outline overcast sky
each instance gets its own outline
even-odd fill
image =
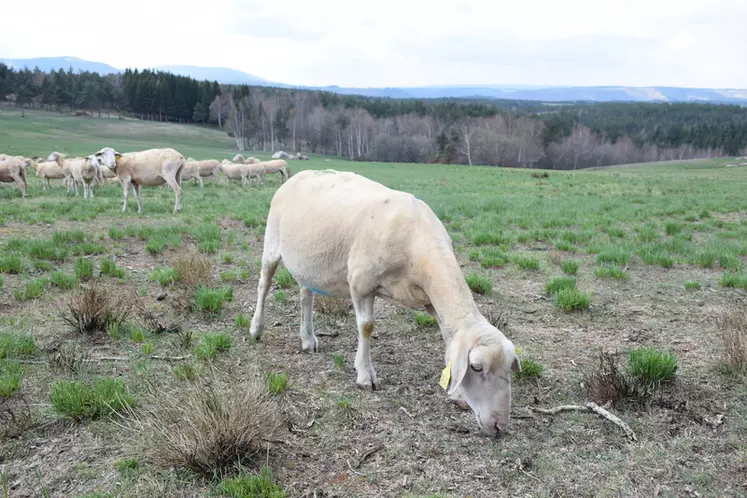
[[[215,0],[190,2],[186,0],[131,0],[124,2],[38,0],[22,2],[4,2],[0,35],[0,57],[74,56],[123,68],[177,64],[233,67],[273,81],[302,85],[395,86],[486,84],[681,86],[729,88],[747,88],[747,0],[463,0],[376,0],[362,3],[352,0]]]

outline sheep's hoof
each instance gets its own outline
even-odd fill
[[[375,391],[379,389],[379,384],[376,378],[375,374],[366,374],[362,375],[359,375],[356,383],[359,388],[366,391]]]
[[[456,404],[461,410],[468,411],[470,408],[468,404],[462,399],[451,399],[452,403]]]
[[[315,337],[313,337],[312,340],[307,342],[302,340],[302,346],[301,350],[305,353],[313,353],[320,352],[320,347],[318,339]]]

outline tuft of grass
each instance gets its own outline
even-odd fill
[[[574,276],[577,275],[578,271],[580,267],[580,263],[578,260],[570,259],[564,259],[561,265],[562,271],[568,275]]]
[[[157,267],[151,272],[149,276],[149,280],[158,282],[161,286],[167,286],[175,283],[178,279],[178,275],[176,271],[172,268],[167,268]]]
[[[717,318],[718,333],[723,343],[724,348],[725,358],[723,365],[725,372],[747,375],[747,314],[744,310],[735,308],[721,313]]]
[[[132,312],[132,301],[127,294],[121,295],[117,298],[112,292],[94,282],[70,297],[67,303],[67,312],[62,315],[63,321],[72,327],[74,331],[86,335],[108,332],[110,328],[121,328]]]
[[[556,295],[560,290],[567,289],[576,289],[576,277],[557,277],[559,278],[554,278],[547,282],[545,286],[545,292],[550,295]]]
[[[505,234],[498,232],[494,232],[480,231],[482,232],[477,232],[471,235],[470,239],[473,244],[478,245],[493,245],[497,246],[510,244],[513,239],[513,235],[509,233]]]
[[[514,258],[514,263],[520,268],[524,270],[539,270],[540,266],[540,263],[538,259],[533,257],[527,256],[522,255]]]
[[[238,314],[235,319],[235,323],[237,327],[242,328],[249,328],[251,324],[251,320],[249,316],[242,314]]]
[[[512,375],[519,379],[530,379],[539,378],[542,374],[544,370],[544,365],[537,361],[530,358],[521,359],[521,372],[513,372]]]
[[[58,245],[52,241],[32,240],[26,242],[24,249],[25,253],[32,258],[45,261],[62,262],[68,257],[69,253],[66,246]]]
[[[689,280],[691,281],[686,281],[684,285],[686,290],[700,290],[701,288],[701,283],[698,281]]]
[[[76,277],[81,280],[87,280],[93,277],[94,269],[94,263],[91,259],[87,258],[78,258],[75,262],[74,268]]]
[[[54,410],[58,415],[77,421],[88,419],[93,420],[116,413],[121,413],[137,406],[136,400],[129,392],[121,379],[102,378],[96,381],[91,385],[81,381],[57,381],[53,384],[50,399]]]
[[[225,264],[232,264],[234,260],[233,255],[229,253],[225,253],[227,254],[224,254],[222,259]]]
[[[148,356],[154,353],[155,348],[154,344],[151,342],[144,342],[141,347],[141,352],[144,356]]]
[[[266,450],[266,440],[274,439],[285,422],[277,404],[258,377],[253,376],[246,380],[219,386],[213,379],[197,380],[168,391],[160,391],[144,409],[144,415],[138,418],[138,429],[143,454],[151,463],[164,468],[185,468],[209,478],[231,471],[241,462],[251,461],[254,456]]]
[[[272,471],[269,467],[263,466],[257,475],[250,475],[242,473],[235,477],[231,478],[224,478],[219,484],[216,491],[221,495],[231,498],[286,498],[287,494],[282,488],[274,482]]]
[[[238,272],[235,270],[227,270],[220,273],[220,278],[221,282],[233,282],[237,280]]]
[[[76,230],[74,231],[61,231],[53,233],[52,238],[52,242],[57,245],[66,245],[72,243],[81,243],[86,240],[86,236],[84,232],[80,230]]]
[[[54,285],[62,289],[72,289],[78,287],[79,282],[77,278],[58,270],[50,276],[50,282]]]
[[[113,226],[109,228],[108,233],[109,238],[113,240],[119,240],[123,239],[126,235],[126,232],[118,227]]]
[[[747,290],[747,275],[741,272],[736,273],[724,273],[720,281],[720,284],[722,287],[739,288]]]
[[[434,327],[438,325],[436,319],[429,314],[425,312],[419,312],[414,313],[414,319],[417,325],[421,327]]]
[[[332,354],[332,358],[334,363],[337,368],[341,370],[343,369],[345,360],[343,355],[337,354]]]
[[[194,289],[201,286],[208,286],[212,280],[212,262],[206,257],[199,255],[191,255],[176,260],[172,267],[177,276],[176,280],[182,284],[187,289]]]
[[[349,397],[345,396],[339,396],[336,400],[336,405],[344,410],[347,410],[351,408],[353,404],[353,400]]]
[[[666,222],[664,227],[666,235],[673,236],[679,234],[684,228],[684,224],[679,222]]]
[[[472,291],[478,294],[485,294],[489,293],[492,289],[493,283],[489,277],[481,275],[474,273],[469,273],[465,278],[467,284]]]
[[[596,259],[597,262],[605,264],[615,264],[619,266],[625,266],[629,261],[631,255],[630,251],[618,246],[613,247],[607,247],[603,249],[597,254]]]
[[[24,287],[14,291],[14,297],[20,301],[26,301],[38,298],[42,295],[49,281],[45,278],[39,278],[27,282]]]
[[[21,387],[24,369],[16,360],[4,359],[0,359],[0,398],[9,398],[19,391]]]
[[[621,402],[629,399],[638,397],[635,384],[629,378],[625,371],[619,366],[616,355],[600,351],[598,366],[585,375],[584,384],[590,399],[600,404],[610,403],[614,406]]]
[[[282,289],[289,289],[294,284],[294,280],[290,272],[285,267],[281,267],[274,275],[274,279],[278,286]]]
[[[21,258],[16,255],[9,254],[11,255],[6,255],[0,256],[0,273],[13,274],[20,274],[23,270],[23,264]]]
[[[194,366],[184,363],[186,364],[181,364],[175,365],[172,369],[175,378],[181,381],[190,381],[194,380],[198,377],[198,373]]]
[[[289,296],[287,292],[283,290],[279,290],[275,292],[274,297],[275,301],[282,306],[283,305],[287,304],[289,300]]]
[[[287,375],[283,372],[276,373],[272,372],[267,375],[267,388],[270,393],[274,395],[279,395],[286,391],[288,387],[288,380]]]
[[[210,313],[220,313],[224,303],[233,301],[233,287],[230,286],[219,289],[214,289],[204,286],[197,287],[194,297],[194,307],[196,310]]]
[[[329,297],[327,296],[316,295],[314,298],[314,310],[318,313],[322,314],[341,315],[346,314],[352,305],[352,301],[350,299]]]
[[[678,359],[674,354],[662,352],[652,348],[644,347],[639,347],[628,352],[628,367],[631,375],[643,385],[655,387],[662,383],[672,381],[678,369]]]
[[[563,288],[556,293],[554,297],[554,304],[559,308],[566,312],[572,312],[578,310],[584,310],[589,308],[591,300],[590,295],[577,289]]]
[[[211,360],[215,358],[219,352],[226,352],[230,350],[233,344],[232,337],[227,333],[220,333],[218,334],[205,334],[202,339],[201,343],[195,349],[195,357],[200,360]]]
[[[114,467],[120,475],[125,476],[129,475],[136,471],[140,468],[140,463],[139,459],[135,458],[127,458],[115,462]]]
[[[51,369],[56,372],[73,375],[79,375],[88,369],[90,357],[90,349],[80,347],[74,342],[62,343],[59,347],[48,352],[48,364]]]
[[[209,254],[213,254],[217,253],[220,247],[220,228],[216,225],[204,223],[200,225],[193,230],[193,234],[197,242],[198,251]]]
[[[32,336],[14,332],[0,332],[0,359],[7,358],[19,358],[33,355],[38,350]]]
[[[124,268],[118,267],[112,258],[106,258],[101,261],[100,266],[100,272],[102,275],[106,275],[113,278],[117,278],[121,279],[125,277],[125,272]]]
[[[594,274],[597,278],[614,278],[620,280],[626,280],[629,278],[629,274],[624,270],[614,265],[605,265],[595,269]]]

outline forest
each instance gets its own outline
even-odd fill
[[[14,70],[0,62],[0,110],[3,105],[89,115],[115,114],[140,119],[217,126],[235,139],[237,150],[251,150],[323,153],[364,161],[470,164],[551,169],[575,169],[616,164],[747,154],[747,107],[701,103],[594,103],[584,102],[550,103],[480,99],[388,99],[341,95],[329,92],[240,85],[225,85],[162,72],[127,69],[124,73],[104,75],[60,70],[47,73],[34,69]]]

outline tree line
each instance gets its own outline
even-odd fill
[[[747,154],[747,107],[697,103],[550,103],[480,99],[391,99],[344,95],[322,91],[240,85],[223,85],[159,71],[133,70],[103,76],[92,72],[14,70],[0,63],[0,101],[21,107],[93,113],[113,112],[142,119],[204,124],[220,128],[234,138],[237,150],[287,151],[331,154],[355,160],[423,163],[428,162],[573,169],[614,164]]]

